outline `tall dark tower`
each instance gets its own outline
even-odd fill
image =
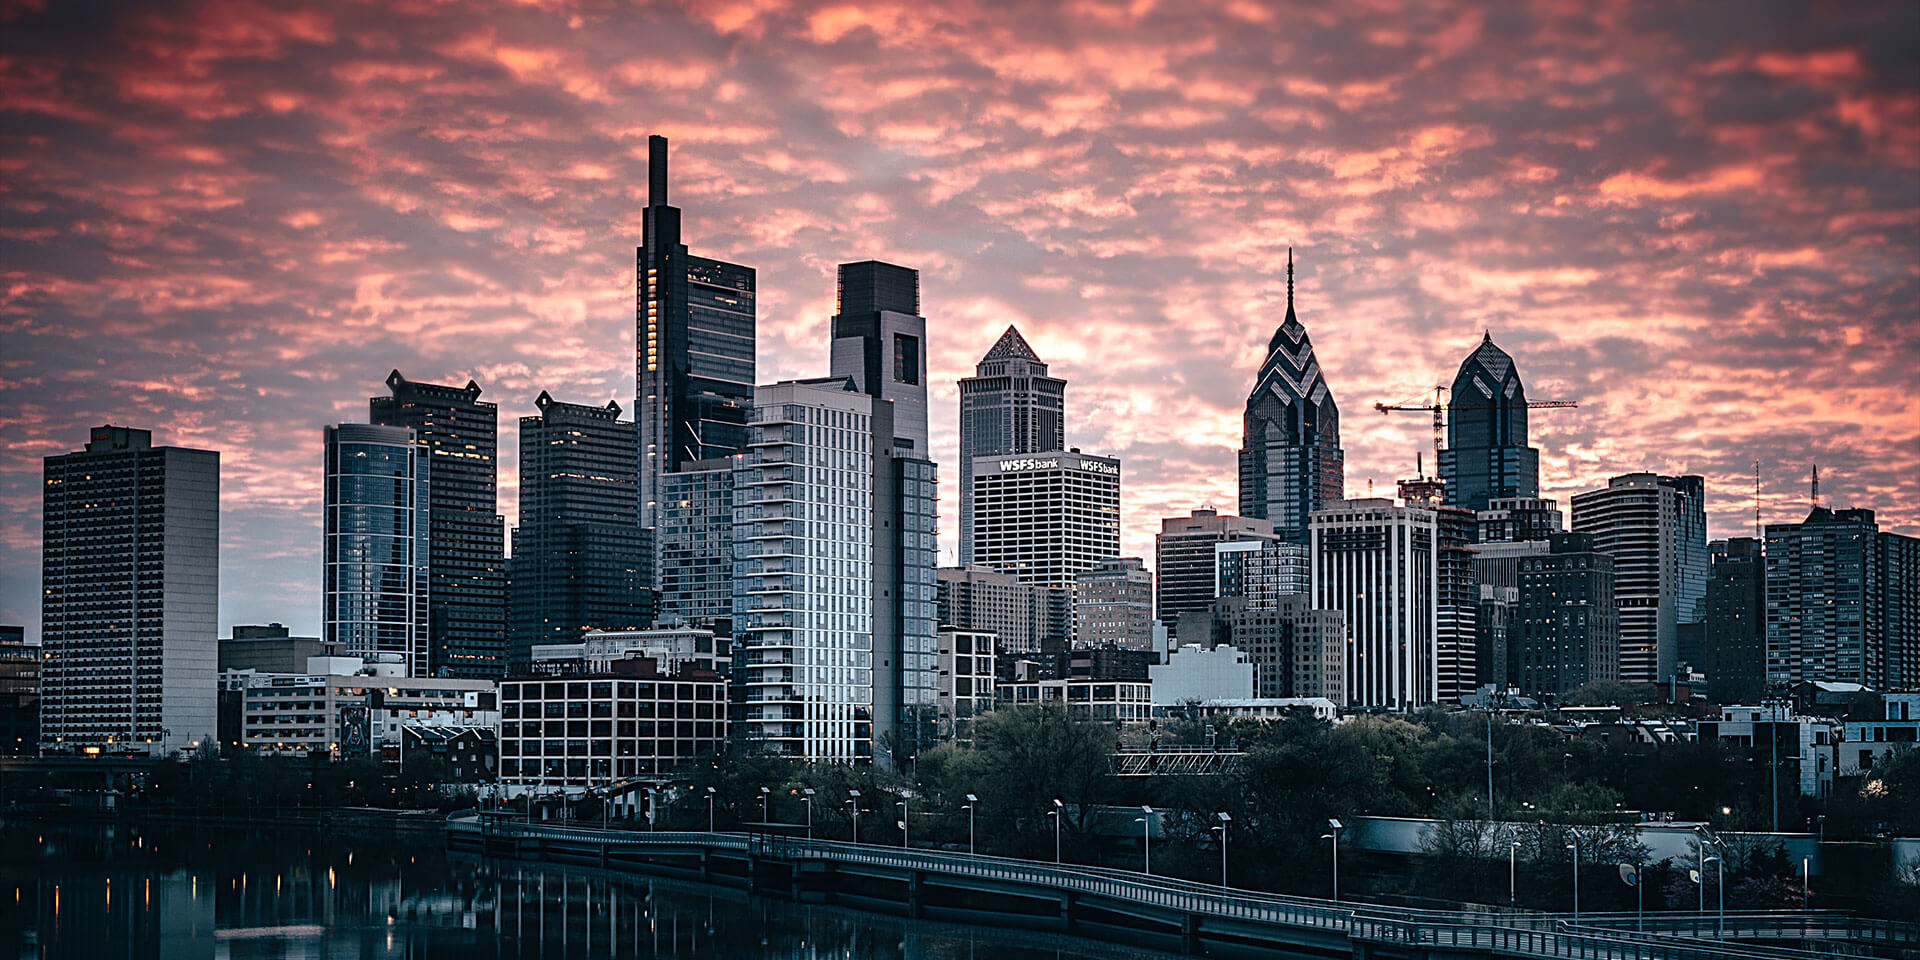
[[[745,452],[747,414],[752,402],[755,374],[755,271],[749,267],[691,255],[681,237],[681,210],[668,204],[668,140],[657,135],[649,138],[649,203],[644,213],[643,243],[636,251],[636,425],[638,440],[640,525],[657,527],[662,474],[678,471],[685,464]]]
[[[1039,453],[1064,449],[1064,379],[1048,376],[1048,366],[1012,325],[977,364],[975,376],[959,380],[960,538],[958,560],[962,566],[973,562],[973,535],[972,465],[975,457]]]
[[[429,564],[427,670],[433,676],[498,678],[505,667],[507,603],[503,518],[497,512],[497,411],[495,403],[477,400],[482,390],[473,380],[461,387],[408,381],[395,369],[386,380],[392,396],[369,399],[369,419],[371,424],[411,428],[428,453]]]
[[[1490,499],[1539,497],[1539,452],[1527,444],[1527,402],[1525,389],[1512,358],[1492,342],[1490,332],[1462,364],[1452,384],[1447,431],[1447,448],[1440,453],[1439,471],[1445,487],[1445,503],[1476,511],[1488,509]]]
[[[1307,542],[1310,513],[1344,496],[1344,456],[1340,445],[1338,409],[1326,384],[1306,330],[1295,314],[1292,250],[1288,254],[1288,307],[1284,321],[1269,341],[1269,352],[1247,401],[1243,424],[1243,446],[1239,453],[1240,515],[1269,520],[1278,536],[1296,542]]]

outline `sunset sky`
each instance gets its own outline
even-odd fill
[[[1349,496],[1386,495],[1432,441],[1423,416],[1372,411],[1446,382],[1486,329],[1515,357],[1532,397],[1580,402],[1533,418],[1545,495],[1561,499],[1635,469],[1706,475],[1712,537],[1752,534],[1752,461],[1760,460],[1766,521],[1800,519],[1816,461],[1826,503],[1876,509],[1885,528],[1920,532],[1920,3],[1510,4],[1177,2],[808,4],[774,0],[661,3],[15,3],[0,6],[0,618],[37,636],[41,457],[77,449],[100,422],[153,429],[156,441],[222,451],[222,625],[279,620],[310,636],[319,630],[321,426],[361,419],[390,368],[418,381],[479,382],[501,412],[501,513],[515,518],[517,424],[538,395],[633,408],[633,248],[640,241],[648,133],[673,139],[674,194],[692,250],[759,269],[760,381],[824,374],[836,263],[875,257],[920,269],[931,344],[935,457],[943,462],[942,563],[955,555],[955,383],[1011,322],[1066,379],[1070,443],[1124,459],[1124,552],[1150,557],[1158,520],[1209,502],[1233,511],[1242,403],[1284,306],[1286,247],[1297,251],[1300,312],[1342,412]]]

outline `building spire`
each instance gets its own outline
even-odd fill
[[[1293,250],[1289,245],[1287,269],[1287,301],[1289,314],[1293,313],[1294,297],[1294,275]]]

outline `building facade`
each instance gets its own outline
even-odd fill
[[[1920,688],[1914,656],[1920,644],[1920,540],[1880,530],[1872,510],[1814,508],[1801,523],[1767,525],[1765,551],[1767,676],[1771,684],[1787,684],[1817,680],[1851,682],[1879,691],[1909,691]]]
[[[1074,717],[1119,725],[1146,723],[1152,719],[1154,704],[1151,681],[1129,681],[1069,679],[1049,679],[1008,683],[996,685],[996,698],[1000,706],[1018,706],[1037,705],[1061,707]]]
[[[1702,667],[1707,676],[1711,699],[1718,704],[1758,703],[1767,693],[1766,622],[1766,570],[1761,541],[1751,538],[1734,538],[1710,543],[1710,575],[1707,586]]]
[[[1310,558],[1305,544],[1271,539],[1252,540],[1215,543],[1216,598],[1240,597],[1256,607],[1272,607],[1283,597],[1310,593]]]
[[[971,745],[974,721],[994,708],[997,638],[991,633],[961,630],[943,626],[937,631],[938,653],[938,678],[937,699],[939,723],[939,740]]]
[[[1267,521],[1272,532],[1289,541],[1305,542],[1312,512],[1344,497],[1344,455],[1340,443],[1338,410],[1313,351],[1311,341],[1295,313],[1291,250],[1288,262],[1288,296],[1286,317],[1271,339],[1254,387],[1247,399],[1243,420],[1243,444],[1238,457],[1240,515]]]
[[[972,465],[978,457],[1011,457],[1065,449],[1064,379],[1048,376],[1048,366],[1012,325],[977,364],[975,376],[959,380],[960,539],[959,562],[962,567],[973,562],[972,547],[973,536]]]
[[[499,779],[507,795],[556,792],[575,793],[635,778],[667,778],[721,754],[729,735],[727,683],[713,673],[691,670],[670,674],[660,672],[650,660],[623,661],[617,671],[560,677],[510,677],[500,684]]]
[[[1076,575],[1120,554],[1120,460],[1086,455],[1074,451],[1051,451],[1029,456],[976,459],[973,465],[974,562],[1015,576],[1020,582],[1071,591]]]
[[[1076,576],[1074,637],[1077,643],[1151,649],[1153,642],[1154,577],[1139,557],[1103,561]]]
[[[995,635],[1001,651],[1027,653],[1063,647],[1071,640],[1072,621],[1071,590],[1022,583],[1017,577],[984,566],[974,565],[960,568],[937,569],[936,618],[940,626]]]
[[[1150,665],[1149,673],[1155,704],[1164,707],[1222,699],[1247,699],[1255,696],[1257,667],[1246,653],[1229,644],[1208,647],[1196,644],[1184,644],[1170,653],[1166,663]]]
[[[410,428],[360,424],[342,424],[325,428],[323,512],[322,643],[352,656],[394,655],[400,657],[410,675],[428,676],[431,580],[429,452]]]
[[[657,545],[657,576],[660,615],[730,635],[733,606],[733,522],[734,474],[739,457],[687,462],[677,471],[661,476],[661,496],[654,535]]]
[[[594,406],[558,402],[543,390],[534,403],[540,414],[519,419],[519,468],[520,514],[510,569],[510,665],[523,669],[532,645],[571,640],[590,630],[636,630],[652,624],[654,613],[652,532],[638,525],[636,437],[632,423],[620,421],[618,403]]]
[[[315,637],[293,637],[287,627],[277,622],[265,625],[234,625],[229,638],[220,641],[218,651],[218,669],[222,672],[233,670],[254,670],[264,673],[297,673],[303,671],[308,657],[344,655],[344,649],[337,643],[330,645]]]
[[[1218,594],[1220,585],[1216,547],[1228,543],[1256,543],[1274,538],[1270,522],[1256,517],[1221,516],[1213,508],[1195,508],[1187,517],[1164,518],[1156,538],[1157,618],[1170,625],[1176,624],[1182,614],[1207,610]]]
[[[662,136],[649,137],[649,199],[643,215],[643,243],[636,251],[636,430],[638,434],[640,521],[645,528],[658,526],[664,474],[677,472],[690,462],[724,458],[746,452],[748,411],[754,397],[756,350],[756,275],[753,268],[690,254],[683,240],[681,210],[668,203],[668,140]]]
[[[1563,532],[1563,518],[1556,501],[1549,498],[1491,498],[1486,507],[1477,511],[1478,542],[1509,542],[1544,541],[1553,535]]]
[[[1598,552],[1591,534],[1572,533],[1552,536],[1547,552],[1518,558],[1518,591],[1505,629],[1510,661],[1507,673],[1522,694],[1563,696],[1588,683],[1617,681],[1619,666],[1619,617],[1613,556]]]
[[[426,671],[439,676],[498,678],[505,669],[507,618],[504,522],[497,509],[497,405],[479,400],[481,388],[471,380],[463,387],[412,382],[394,369],[386,380],[391,396],[370,398],[369,423],[411,429],[428,456],[427,478],[429,594]]]
[[[1348,646],[1345,616],[1336,610],[1315,609],[1312,598],[1305,594],[1288,594],[1262,605],[1243,598],[1221,598],[1206,611],[1183,615],[1186,633],[1201,643],[1227,644],[1244,653],[1256,669],[1254,698],[1325,698],[1336,704],[1347,704],[1347,666]]]
[[[1438,535],[1436,513],[1431,507],[1397,506],[1385,499],[1340,500],[1313,514],[1310,545],[1313,559],[1314,607],[1342,613],[1350,641],[1346,675],[1348,705],[1413,710],[1436,703],[1441,692],[1437,644],[1440,583],[1436,549]]]
[[[1512,358],[1492,342],[1490,332],[1461,365],[1452,384],[1448,406],[1447,445],[1439,454],[1439,474],[1444,483],[1445,504],[1473,511],[1488,509],[1491,500],[1515,498],[1530,499],[1539,496],[1539,451],[1528,445],[1528,409],[1525,388]]]
[[[1614,557],[1617,601],[1620,608],[1621,660],[1619,680],[1630,683],[1653,683],[1670,678],[1679,660],[1679,623],[1697,623],[1703,620],[1708,564],[1704,502],[1704,479],[1696,475],[1674,477],[1642,473],[1613,477],[1606,488],[1577,495],[1572,500],[1572,530],[1594,535],[1595,548]]]
[[[150,431],[108,425],[92,429],[84,450],[45,458],[43,492],[40,741],[43,753],[167,753],[213,742],[217,736],[217,634],[219,518],[219,456],[217,452],[152,446]]]
[[[39,705],[41,682],[41,647],[25,643],[23,626],[0,626],[0,756],[32,756],[39,752]]]

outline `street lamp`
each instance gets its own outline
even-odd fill
[[[1046,813],[1055,820],[1056,855],[1055,858],[1056,866],[1062,862],[1061,851],[1061,824],[1064,806],[1063,802],[1056,797],[1052,802],[1054,808]]]
[[[858,802],[861,796],[860,790],[849,789],[849,798],[846,802],[851,810],[852,834],[852,842],[859,843],[858,828],[858,815],[859,811]]]
[[[906,797],[896,803],[901,812],[900,826],[902,833],[902,842],[903,848],[909,848],[909,824],[910,812],[909,801]]]
[[[709,810],[709,833],[715,832],[715,809],[716,789],[712,786],[707,786],[706,791]]]
[[[976,805],[978,801],[978,797],[970,793],[964,796],[968,803],[963,805],[963,809],[967,810],[969,815],[969,855],[976,855],[975,839],[976,838],[975,825]]]
[[[761,796],[763,813],[762,820],[763,825],[770,823],[769,808],[770,788],[762,786],[759,788]]]
[[[1572,858],[1573,868],[1572,872],[1573,886],[1573,913],[1575,922],[1578,922],[1580,913],[1579,902],[1579,852],[1578,839],[1576,835],[1574,842],[1567,844],[1565,848],[1572,851]]]
[[[1332,832],[1322,835],[1322,839],[1326,839],[1332,841],[1332,884],[1333,900],[1338,903],[1340,899],[1339,887],[1338,860],[1339,833],[1343,828],[1343,824],[1337,819],[1329,819],[1329,824]]]
[[[1510,906],[1517,906],[1517,887],[1516,883],[1517,873],[1517,852],[1518,842],[1510,842]]]
[[[1151,876],[1150,845],[1150,834],[1153,811],[1149,805],[1141,805],[1144,816],[1139,818],[1135,818],[1135,822],[1140,822],[1143,826],[1143,872]]]
[[[1222,811],[1216,814],[1219,824],[1211,829],[1218,831],[1220,835],[1221,853],[1221,885],[1224,889],[1228,884],[1228,826],[1231,820],[1227,812]]]
[[[1724,872],[1725,862],[1722,856],[1706,857],[1706,862],[1716,863],[1717,897],[1718,901],[1717,936],[1724,938],[1724,897],[1725,893]],[[1704,872],[1701,882],[1704,888]]]
[[[811,812],[811,805],[816,792],[811,788],[803,788],[803,801],[806,806],[806,836],[810,841],[813,837],[813,818]]]

